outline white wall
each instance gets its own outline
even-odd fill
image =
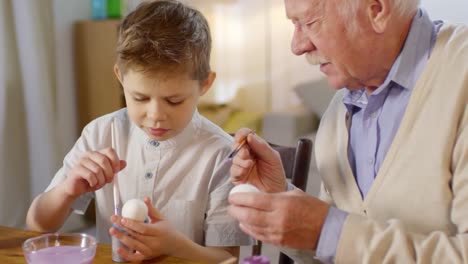
[[[443,20],[451,22],[463,23],[468,24],[468,0],[421,0],[421,6],[428,11],[432,20]]]
[[[269,79],[267,57],[270,51],[266,50],[268,38],[266,30],[269,0],[255,1],[248,0],[226,1],[215,1],[187,0],[185,1],[201,11],[209,22],[213,41],[211,59],[211,67],[217,74],[217,78],[210,93],[208,94],[209,100],[214,100],[218,102],[230,102],[235,96],[240,106],[249,111],[264,111],[268,109],[268,77]],[[201,99],[206,100],[207,96]]]
[[[301,104],[293,91],[294,86],[301,82],[323,78],[325,76],[319,71],[318,67],[314,67],[307,64],[304,57],[298,57],[292,54],[290,50],[290,42],[292,37],[293,29],[291,22],[286,19],[284,8],[283,0],[271,0],[271,5],[270,18],[272,30],[271,43],[271,56],[272,110],[281,110],[291,108]],[[421,5],[429,14],[432,20],[441,20],[468,24],[468,0],[422,0]]]
[[[271,52],[270,50],[271,61],[271,111],[279,111],[291,108],[301,105],[293,90],[296,85],[303,82],[313,80],[317,80],[325,76],[319,71],[319,67],[315,67],[308,64],[304,56],[297,56],[292,53],[290,46],[294,28],[292,22],[286,18],[283,0],[271,0],[270,20],[271,28]]]
[[[58,131],[62,132],[57,134],[60,138],[61,146],[57,154],[63,157],[69,150],[76,140],[78,135],[77,129],[76,96],[75,88],[74,58],[73,25],[77,20],[89,19],[90,13],[89,0],[53,0],[54,16],[55,61],[56,65],[56,70],[57,102],[58,109],[67,109],[57,114],[59,126]]]
[[[291,22],[286,19],[283,0],[185,0],[188,4],[192,4],[203,12],[211,23],[222,20],[226,21],[232,18],[238,18],[240,23],[236,26],[224,24],[224,26],[212,24],[214,43],[212,67],[218,72],[218,79],[214,86],[215,91],[211,94],[212,98],[224,100],[233,94],[232,90],[227,92],[227,96],[218,94],[224,89],[235,86],[253,86],[252,90],[254,95],[249,100],[257,101],[256,105],[263,109],[281,110],[296,106],[300,104],[292,90],[295,85],[305,81],[318,79],[323,77],[318,68],[309,66],[303,57],[297,57],[290,52],[290,42],[293,30]],[[70,106],[68,112],[61,114],[59,118],[63,128],[62,139],[66,146],[76,137],[75,121],[74,80],[72,26],[76,20],[87,19],[90,13],[88,0],[54,0],[55,40],[56,54],[57,84],[60,90],[59,103]],[[428,11],[432,19],[440,19],[468,24],[468,0],[422,0],[422,7]],[[240,46],[236,54],[222,48],[233,43],[226,43],[233,34],[237,34],[236,44]],[[267,95],[266,101],[259,98]],[[270,21],[269,26],[262,21]],[[270,94],[265,90],[271,88]]]
[[[243,90],[236,95],[241,97],[236,102],[241,102],[241,107],[248,111],[260,111],[281,110],[301,104],[291,89],[297,84],[304,81],[317,79],[322,76],[317,67],[309,67],[304,58],[293,55],[290,50],[290,41],[293,30],[292,23],[286,19],[283,0],[236,0],[213,0],[209,1],[191,0],[186,2],[201,10],[207,18],[210,24],[213,40],[212,67],[218,74],[210,99],[225,102],[233,98],[237,91]]]

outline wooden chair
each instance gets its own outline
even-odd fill
[[[310,139],[302,138],[298,140],[296,147],[281,146],[275,144],[269,143],[273,148],[279,152],[285,172],[286,178],[291,179],[291,183],[298,188],[304,191],[306,191],[309,170],[311,158],[312,145],[312,141]],[[292,264],[293,260],[291,259],[285,254],[281,252],[280,254],[279,261],[280,264]],[[261,255],[261,249],[262,245],[261,241],[258,241],[258,244],[253,246],[252,255]]]

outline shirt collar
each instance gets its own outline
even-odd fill
[[[392,66],[383,84],[378,87],[372,94],[379,94],[388,87],[391,82],[393,82],[406,89],[412,90],[423,68],[429,57],[431,51],[435,43],[435,39],[436,32],[434,23],[430,19],[426,11],[422,9],[419,9],[413,19],[410,30],[402,50]],[[346,89],[343,100],[345,105],[355,105],[359,107],[363,106],[362,102],[367,102],[367,96],[363,89],[352,91]]]
[[[179,145],[184,144],[192,139],[197,131],[198,131],[202,124],[202,120],[200,115],[197,110],[195,110],[191,121],[184,129],[184,130],[175,136],[171,138],[164,141],[160,141],[155,144],[156,141],[150,138],[141,128],[137,127],[136,128],[142,139],[144,144],[147,148],[156,150],[157,149],[164,149],[173,148]]]
[[[426,64],[429,58],[430,53],[435,43],[435,25],[430,19],[426,11],[419,9],[413,20],[410,31],[402,51],[393,66],[389,74],[389,78],[401,86],[407,89],[413,89],[418,78],[422,70],[421,66]]]

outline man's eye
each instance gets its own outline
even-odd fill
[[[317,21],[318,20],[314,20],[312,21],[308,22],[304,25],[309,28],[314,25]]]

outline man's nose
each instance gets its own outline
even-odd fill
[[[293,37],[291,43],[291,47],[292,53],[298,56],[299,56],[305,53],[313,51],[315,48],[311,41],[307,36],[300,28],[296,27],[294,31]]]

